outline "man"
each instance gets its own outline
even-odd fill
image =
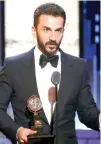
[[[43,109],[41,110],[40,114],[42,118],[43,128],[44,133],[50,134],[50,127],[52,118],[51,117],[51,106],[48,100],[48,91],[53,85],[50,79],[53,72],[56,71],[60,72],[61,76],[61,80],[58,87],[58,135],[56,132],[56,116],[55,105],[54,103],[53,124],[53,133],[55,136],[54,143],[56,143],[56,134],[58,137],[58,144],[77,144],[77,141],[75,131],[75,121],[74,123],[75,116],[75,112],[77,111],[80,121],[86,125],[86,126],[95,130],[99,130],[99,111],[93,99],[90,87],[88,80],[88,76],[86,64],[86,61],[80,58],[75,57],[67,54],[62,51],[59,47],[63,36],[66,17],[65,11],[61,7],[56,4],[52,3],[47,3],[40,6],[35,10],[34,17],[34,25],[32,29],[33,36],[36,37],[37,43],[36,47],[29,51],[25,53],[18,56],[12,57],[5,60],[5,64],[1,71],[0,76],[0,130],[15,144],[17,137],[20,143],[27,143],[28,141],[27,135],[35,134],[38,132],[35,130],[30,130],[29,123],[30,119],[26,115],[26,109],[28,100],[32,95],[36,95],[42,102]],[[6,114],[6,110],[8,105],[11,100],[11,102],[14,114],[14,121]],[[43,57],[39,58],[41,57],[43,52],[46,61],[42,61]],[[52,58],[53,60],[56,55],[55,60],[52,67]],[[46,63],[50,58],[50,62]]]

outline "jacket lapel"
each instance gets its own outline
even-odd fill
[[[34,56],[34,49],[36,48],[33,48],[33,49],[29,51],[28,59],[30,60],[26,60],[25,65],[27,65],[27,69],[28,67],[27,72],[26,78],[27,77],[29,77],[29,82],[31,83],[28,83],[28,90],[30,94],[28,98],[27,96],[27,100],[30,96],[35,95],[39,98],[40,98],[38,91],[36,79],[35,69]],[[43,109],[42,109],[39,114],[43,121],[44,120],[47,124],[48,122],[46,116]]]

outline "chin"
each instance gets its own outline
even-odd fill
[[[48,49],[46,52],[47,56],[51,56],[55,54],[57,50],[58,49],[54,49],[52,50]]]
[[[48,56],[53,56],[56,52],[57,51],[49,53],[48,52]]]

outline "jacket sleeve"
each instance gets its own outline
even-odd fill
[[[87,64],[86,63],[83,70],[82,77],[80,91],[78,99],[78,106],[77,111],[79,118],[80,121],[88,127],[95,130],[99,130],[99,116],[100,112],[93,98],[92,91],[91,93],[91,88],[89,82],[89,77],[87,68]]]
[[[17,130],[19,127],[11,117],[6,113],[8,105],[11,100],[13,92],[13,90],[9,80],[8,81],[6,70],[6,64],[0,71],[0,130],[5,136],[13,141],[17,140],[16,139],[16,134]]]

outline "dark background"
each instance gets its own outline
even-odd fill
[[[4,17],[4,8],[5,4],[4,1],[0,1],[0,68],[3,64],[4,58],[4,49],[5,41],[4,43],[5,40],[4,39],[5,35],[4,37],[5,34],[4,29],[5,31],[4,26],[4,22],[5,24],[4,20],[5,22]]]

